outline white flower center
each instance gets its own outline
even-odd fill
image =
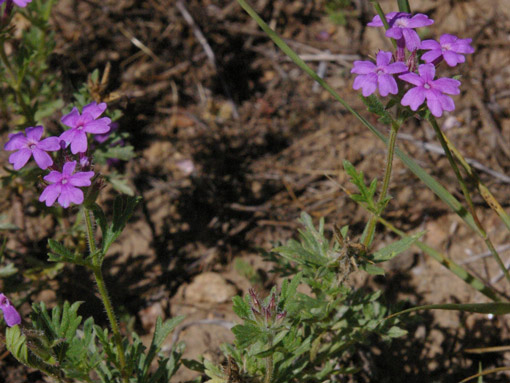
[[[385,74],[385,72],[384,68],[380,67],[377,67],[375,71],[376,74],[378,75]]]
[[[68,179],[67,178],[63,178],[61,181],[61,184],[64,185],[68,183]]]
[[[442,46],[441,46],[443,51],[447,51],[451,50],[451,44],[449,43],[445,43],[447,44],[442,44]]]
[[[422,86],[426,89],[430,89],[431,87],[432,86],[428,83],[426,83]]]
[[[394,26],[396,26],[400,28],[407,28],[408,22],[408,18],[400,18],[395,21]]]

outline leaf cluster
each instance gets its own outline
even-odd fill
[[[381,299],[381,291],[356,290],[345,284],[348,274],[363,266],[372,266],[376,263],[387,261],[408,248],[415,239],[395,243],[373,253],[363,250],[348,240],[348,226],[338,230],[336,238],[328,239],[325,234],[324,221],[320,221],[317,229],[308,214],[302,214],[301,221],[304,227],[299,233],[299,240],[291,240],[273,250],[284,265],[292,265],[298,272],[289,279],[284,280],[279,291],[274,288],[264,302],[268,302],[273,293],[277,294],[277,311],[287,313],[280,322],[260,321],[254,310],[256,304],[252,295],[234,298],[234,310],[243,322],[232,329],[235,336],[235,345],[226,345],[224,351],[239,369],[240,381],[264,382],[270,365],[271,382],[325,382],[336,376],[355,373],[358,368],[350,362],[359,345],[367,343],[374,334],[387,341],[403,335],[407,332],[399,327],[397,318],[386,319],[390,311]],[[212,383],[232,381],[227,371],[204,363],[200,365]]]

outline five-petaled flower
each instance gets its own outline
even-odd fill
[[[429,52],[423,54],[421,58],[427,63],[432,63],[438,61],[442,57],[449,66],[454,67],[458,64],[465,62],[464,54],[470,54],[474,53],[474,49],[470,44],[473,40],[469,38],[465,39],[460,39],[453,35],[447,34],[443,34],[438,42],[434,40],[426,40],[421,43],[420,49],[429,50]]]
[[[62,172],[52,171],[44,177],[44,181],[52,183],[46,187],[40,196],[39,201],[46,202],[46,206],[52,206],[55,201],[58,197],[58,202],[62,207],[66,208],[70,206],[70,203],[81,204],[84,199],[84,193],[78,188],[92,185],[91,184],[91,179],[94,174],[92,171],[84,172],[78,172],[73,174],[76,166],[76,161],[64,163]]]
[[[413,28],[425,27],[433,24],[435,22],[424,14],[417,14],[411,17],[411,14],[402,12],[391,12],[385,15],[390,27],[386,32],[386,36],[401,42],[403,40],[408,50],[412,52],[420,47],[420,43],[421,41],[417,33]],[[376,27],[380,27],[384,25],[379,15],[376,15],[371,22],[366,25]]]
[[[390,93],[393,94],[398,94],[398,87],[396,81],[392,75],[398,73],[406,72],[408,69],[406,65],[402,62],[390,63],[392,56],[392,52],[379,51],[376,60],[376,64],[369,61],[355,61],[351,73],[358,74],[353,84],[353,88],[356,90],[362,88],[362,95],[366,97],[375,92],[378,87],[380,95],[384,97]]]
[[[56,151],[60,149],[59,138],[55,137],[49,137],[41,141],[41,139],[43,132],[43,126],[37,126],[35,127],[29,127],[25,129],[25,135],[21,132],[9,135],[9,141],[5,144],[4,149],[8,151],[17,151],[9,156],[9,160],[15,170],[21,169],[29,160],[32,155],[37,164],[41,169],[45,169],[52,165],[53,161],[46,151]]]
[[[456,95],[460,93],[459,87],[461,83],[457,80],[448,78],[440,78],[434,81],[435,73],[435,66],[432,64],[421,64],[418,69],[419,75],[415,73],[407,73],[399,76],[399,78],[416,86],[407,91],[400,103],[405,106],[409,106],[415,112],[423,103],[426,98],[427,105],[431,113],[437,117],[441,117],[444,110],[449,111],[453,111],[455,107],[453,100],[447,94]]]
[[[86,133],[97,134],[103,134],[109,131],[111,121],[109,117],[98,118],[106,109],[107,105],[104,103],[97,104],[96,102],[92,102],[84,107],[81,115],[76,107],[70,113],[62,117],[61,122],[65,125],[71,128],[60,135],[60,139],[66,142],[66,145],[71,145],[71,151],[73,154],[86,152],[88,146]]]
[[[5,323],[10,327],[21,324],[21,318],[19,314],[8,298],[2,293],[0,293],[0,308],[3,312]]]

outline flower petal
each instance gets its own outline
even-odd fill
[[[439,98],[440,104],[441,102],[442,109],[447,111],[451,111],[455,110],[455,106],[454,102],[452,98],[446,95],[442,94]]]
[[[61,122],[65,125],[69,127],[74,128],[77,126],[78,119],[80,118],[80,113],[79,113],[77,108],[75,106],[70,113],[66,115],[61,118]]]
[[[475,49],[470,45],[472,41],[472,39],[468,38],[466,39],[460,39],[451,45],[451,50],[457,53],[467,54],[471,54],[474,53]]]
[[[430,89],[425,91],[425,96],[427,100],[427,106],[432,114],[436,117],[441,117],[443,113],[443,110],[440,99],[441,95],[440,92]]]
[[[24,147],[25,147],[28,141],[27,139],[22,132],[11,134],[9,136],[9,140],[4,146],[4,150],[11,151],[22,149]]]
[[[376,63],[377,61],[377,66],[388,66],[392,59],[392,52],[380,51],[377,53]]]
[[[58,137],[49,137],[37,143],[37,148],[47,151],[55,151],[60,150],[60,143],[61,139]]]
[[[32,151],[34,158],[35,161],[40,168],[44,170],[46,169],[53,164],[53,161],[51,157],[44,151],[36,147]]]
[[[432,82],[433,88],[443,93],[451,94],[455,95],[460,94],[459,86],[461,85],[461,82],[457,80],[449,78],[441,78]]]
[[[415,28],[428,26],[433,24],[434,20],[430,19],[427,15],[423,14],[417,14],[410,18],[407,24],[408,29],[409,28]]]
[[[377,15],[372,19],[373,20],[366,25],[368,26],[375,27],[379,27],[383,26],[383,23],[379,15]],[[389,23],[392,22],[395,17],[396,16],[400,13],[397,12],[390,12],[385,15],[386,18]],[[405,14],[403,13],[402,13],[403,15]]]
[[[428,52],[424,53],[421,57],[421,59],[427,63],[431,63],[438,59],[438,58],[442,56],[442,51],[440,50],[431,50]]]
[[[53,183],[56,183],[61,181],[63,177],[61,172],[56,171],[52,171],[42,179],[46,180],[45,181]]]
[[[378,86],[380,95],[384,97],[388,95],[388,93],[395,94],[399,93],[398,92],[398,88],[397,84],[395,80],[391,75],[387,74],[383,74],[378,76]]]
[[[396,62],[391,64],[390,64],[385,68],[385,72],[389,74],[395,74],[404,72],[408,71],[408,69],[405,63],[401,62]]]
[[[73,175],[69,178],[69,183],[74,186],[80,187],[89,186],[91,185],[91,181],[90,179],[94,176],[94,172],[90,171],[88,172],[79,172]]]
[[[59,137],[59,138],[61,141],[65,141],[68,146],[75,138],[77,131],[75,128],[71,128],[71,129],[64,131]]]
[[[77,162],[75,161],[69,161],[71,162],[66,162],[63,167],[62,174],[62,175],[67,177],[71,176],[75,169]]]
[[[364,97],[367,97],[373,93],[374,93],[377,87],[377,77],[378,76],[373,73],[369,73],[371,74],[363,75],[359,75],[355,80],[353,85],[353,89],[358,89],[362,88],[362,93]]]
[[[412,52],[416,50],[420,47],[421,41],[417,33],[417,32],[412,29],[408,28],[403,28],[402,30],[402,34],[405,40],[406,46],[408,50]]]
[[[420,49],[427,50],[441,50],[441,44],[434,40],[423,40],[420,45]]]
[[[388,37],[398,40],[398,39],[402,38],[403,34],[402,33],[403,29],[398,27],[392,27],[387,30],[385,35]]]
[[[13,166],[14,170],[18,170],[25,166],[32,154],[31,150],[27,148],[23,148],[14,153],[10,155],[9,160],[9,164],[10,162]]]
[[[398,76],[399,78],[400,79],[407,82],[412,84],[416,86],[420,86],[424,84],[424,80],[418,75],[415,73],[408,73]]]
[[[351,73],[360,74],[366,74],[371,73],[375,70],[376,66],[373,62],[367,61],[354,61],[353,68],[351,69]]]
[[[422,64],[420,65],[419,66],[418,71],[424,82],[428,82],[433,80],[435,76],[435,66],[432,64]]]
[[[463,55],[450,51],[445,51],[443,54],[444,59],[447,64],[451,67],[455,67],[457,64],[465,62],[465,58]]]
[[[86,123],[84,126],[83,130],[87,132],[87,133],[96,134],[102,134],[107,132],[111,129],[109,125],[111,122],[110,118],[105,117],[100,119]]]
[[[107,103],[103,103],[97,104],[96,102],[92,102],[84,107],[83,106],[82,115],[87,115],[91,117],[92,119],[96,119],[105,111],[107,107]]]
[[[43,191],[39,198],[40,203],[41,202],[46,202],[46,206],[50,207],[51,206],[52,206],[59,195],[60,195],[62,187],[60,183],[56,183],[58,184],[53,184],[46,187]]]
[[[439,41],[441,45],[450,44],[451,44],[455,43],[458,39],[458,37],[450,34],[443,34],[442,36],[441,34]]]
[[[39,126],[41,125],[34,127],[29,127],[25,129],[26,136],[28,140],[37,141],[37,142],[40,141],[41,138],[43,133],[43,126]]]
[[[66,185],[62,187],[61,193],[58,199],[58,203],[65,208],[69,207],[71,202],[76,204],[80,204],[83,202],[84,198],[83,192],[81,190],[70,185]]]
[[[76,131],[73,141],[71,143],[71,151],[73,154],[82,153],[86,152],[88,146],[87,141],[87,137],[84,131]]]
[[[421,87],[416,87],[411,89],[404,95],[404,96],[401,101],[401,104],[405,106],[410,106],[410,108],[414,111],[416,111],[423,103],[425,99],[425,93],[423,88]]]

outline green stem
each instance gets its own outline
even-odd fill
[[[264,379],[264,383],[270,383],[272,379],[274,365],[273,367],[273,356],[272,354],[265,358],[266,370]],[[269,349],[273,348],[272,347],[272,336],[269,340]]]
[[[385,15],[378,1],[374,0],[370,0],[375,10],[381,19],[382,23],[387,31],[390,27]],[[392,43],[395,48],[397,47],[396,41],[394,39],[390,39]]]
[[[89,209],[83,208],[87,232],[90,254],[94,254],[92,262],[93,266],[92,268],[100,296],[106,311],[107,315],[113,335],[114,342],[115,342],[119,359],[120,368],[123,382],[128,383],[128,377],[126,373],[126,368],[125,353],[119,328],[113,307],[107,291],[102,272],[102,258],[98,252],[95,242],[92,222]]]
[[[392,121],[390,136],[388,142],[386,165],[381,192],[377,204],[377,214],[373,215],[370,219],[364,234],[363,243],[368,249],[372,242],[378,217],[381,215],[386,205],[384,201],[387,197],[392,172],[393,160],[395,151],[397,134],[400,127],[395,121]]]
[[[477,174],[458,150],[448,138],[444,133],[443,136],[449,148],[465,170],[469,176],[473,179],[476,184],[481,196],[482,196],[489,206],[492,209],[496,212],[504,223],[508,230],[510,230],[510,216],[506,212],[501,205],[487,187],[480,179]]]
[[[489,250],[503,272],[507,280],[510,282],[510,274],[487,234],[483,226],[477,216],[471,196],[466,184],[463,179],[459,169],[455,161],[444,136],[434,117],[430,116],[429,121],[434,129],[449,162],[455,174],[467,203],[470,212],[473,218],[477,228],[477,232],[485,242]]]

